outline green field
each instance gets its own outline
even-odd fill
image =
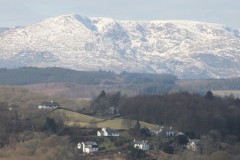
[[[240,98],[240,90],[214,90],[212,91],[214,95],[224,97],[224,96],[228,96],[232,95],[236,98]]]
[[[64,116],[65,118],[65,124],[69,126],[73,126],[90,127],[98,128],[109,127],[115,129],[127,129],[127,126],[123,124],[125,123],[122,121],[126,121],[126,120],[118,118],[116,119],[105,119],[97,118],[79,113],[61,109],[59,109],[52,112],[55,114],[60,114]],[[141,127],[154,128],[158,127],[156,125],[145,122],[140,121]],[[133,120],[130,122],[128,120],[128,123],[131,123],[132,128],[136,122],[137,121]]]

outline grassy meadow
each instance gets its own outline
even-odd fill
[[[64,116],[65,121],[65,125],[70,126],[89,127],[98,128],[109,127],[115,129],[128,129],[127,125],[128,126],[130,125],[133,127],[135,125],[136,121],[134,120],[125,120],[120,118],[112,119],[106,119],[98,118],[86,115],[79,113],[61,109],[59,109],[52,112],[50,113],[52,114],[56,114],[60,115],[60,114]],[[140,121],[141,127],[154,128],[158,127],[156,126],[158,125],[151,124],[146,122]],[[127,123],[129,124],[126,124]]]

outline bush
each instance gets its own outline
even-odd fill
[[[179,135],[175,137],[175,142],[180,145],[186,145],[188,143],[188,139],[186,135]]]
[[[171,146],[164,146],[163,148],[163,152],[170,154],[173,154],[174,152],[174,148]]]

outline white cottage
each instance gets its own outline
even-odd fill
[[[97,136],[101,136],[112,137],[119,137],[119,132],[117,132],[117,131],[110,128],[102,128],[102,130],[98,131],[97,132]]]
[[[84,142],[78,143],[77,148],[81,150],[82,150],[83,153],[87,153],[88,154],[93,152],[97,152],[99,150],[98,145],[96,142],[90,141],[86,141],[88,142]]]
[[[192,139],[191,141],[190,139],[186,146],[186,148],[191,150],[194,151],[200,151],[201,149],[201,145],[200,140]]]
[[[150,146],[147,141],[142,140],[144,141],[135,141],[134,139],[133,146],[135,148],[137,148],[145,151],[149,150]]]
[[[119,106],[115,106],[117,107],[113,106],[109,108],[109,114],[112,115],[118,115],[119,117],[120,114],[119,109],[120,111]]]
[[[43,102],[37,107],[40,109],[55,109],[60,107],[60,105],[56,102],[53,101],[49,102]]]

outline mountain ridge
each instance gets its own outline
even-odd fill
[[[48,18],[38,23],[22,27],[10,29],[0,33],[0,67],[5,67],[10,68],[26,66],[49,67],[62,67],[80,70],[109,70],[117,72],[127,71],[134,72],[167,73],[173,74],[182,79],[215,78],[227,78],[240,76],[240,31],[225,25],[194,21],[183,20],[143,21],[115,20],[110,18],[98,17],[89,18],[75,14]]]

